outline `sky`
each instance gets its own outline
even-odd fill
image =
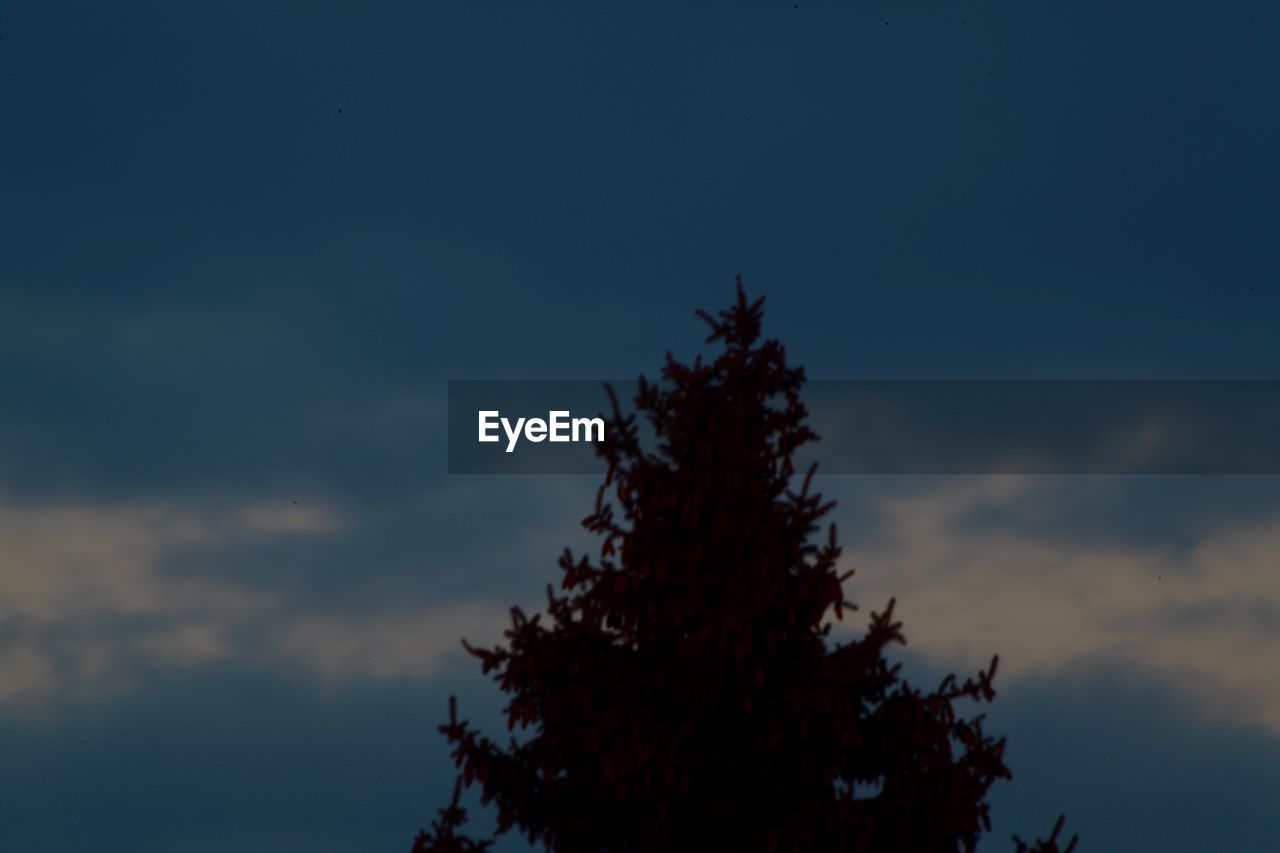
[[[812,377],[828,379],[1280,379],[1280,207],[1280,8],[1265,2],[652,2],[643,4],[350,2],[103,3],[15,0],[0,8],[0,849],[50,851],[405,851],[453,786],[439,725],[455,692],[464,715],[496,732],[503,700],[457,643],[498,638],[511,604],[536,604],[564,546],[591,547],[578,525],[595,495],[592,477],[447,475],[445,437],[447,380],[652,377],[667,353],[698,353],[705,331],[692,312],[729,304],[735,273],[767,300],[766,329]],[[872,610],[896,595],[907,639],[905,671],[924,682],[1002,657],[989,729],[1008,736],[1013,780],[992,788],[993,829],[983,852],[1047,830],[1062,811],[1086,850],[1266,851],[1280,847],[1280,483],[1273,477],[831,477],[823,478],[854,576],[847,594]]]

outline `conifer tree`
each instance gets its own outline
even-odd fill
[[[560,591],[548,584],[546,612],[530,616],[515,607],[503,646],[468,649],[506,693],[510,743],[504,748],[458,719],[453,698],[444,732],[466,785],[479,785],[482,802],[496,807],[498,834],[514,830],[553,851],[773,850],[970,851],[990,825],[986,795],[994,780],[1011,777],[1002,757],[1005,742],[983,733],[982,718],[964,719],[952,707],[957,700],[991,701],[996,663],[962,682],[950,675],[933,691],[912,687],[884,657],[889,645],[905,641],[892,602],[869,618],[865,634],[841,643],[830,638],[831,626],[856,608],[844,596],[835,526],[820,528],[832,505],[812,490],[813,467],[800,476],[792,467],[796,450],[818,437],[806,426],[802,369],[788,366],[781,343],[761,339],[762,300],[748,302],[739,279],[736,304],[714,317],[699,311],[719,349],[713,360],[681,363],[668,354],[659,383],[641,380],[633,414],[624,414],[615,396],[600,452],[608,469],[585,527],[601,538],[598,557],[562,555]],[[415,843],[414,852],[484,849],[457,834],[465,817],[455,802]],[[655,443],[644,447],[635,415],[647,417]],[[1058,824],[1049,839],[1021,850],[1057,851]]]

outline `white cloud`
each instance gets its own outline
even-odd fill
[[[869,546],[845,542],[846,558],[858,570],[846,593],[864,609],[879,609],[893,596],[910,647],[945,667],[971,672],[999,652],[1002,682],[1101,664],[1130,666],[1161,677],[1205,715],[1280,729],[1280,519],[1209,532],[1192,547],[1069,540],[1029,533],[1012,526],[966,525],[963,520],[972,511],[1044,499],[1032,477],[959,478],[927,492],[887,498],[880,506],[888,528]],[[846,629],[861,630],[859,614],[844,619]],[[1105,481],[1079,481],[1079,488],[1106,488]]]
[[[945,667],[968,673],[1001,654],[1000,684],[1103,664],[1127,666],[1164,679],[1205,715],[1280,728],[1280,518],[1233,527],[1200,526],[1193,544],[1066,538],[1020,527],[1010,509],[1029,501],[1047,509],[1063,497],[1061,479],[1048,489],[1043,477],[944,478],[912,493],[887,489],[875,508],[884,525],[866,542],[845,536],[845,564],[858,569],[847,592],[864,610],[846,617],[845,630],[862,631],[866,613],[896,596],[910,648]],[[461,636],[488,645],[506,628],[513,589],[459,602],[393,596],[354,607],[289,600],[280,589],[244,580],[244,572],[188,574],[164,570],[167,561],[192,546],[215,558],[219,548],[286,538],[318,549],[350,524],[335,507],[279,502],[237,506],[20,506],[0,501],[0,708],[45,705],[127,691],[146,670],[198,667],[218,662],[306,673],[322,684],[430,677],[459,647]],[[593,490],[576,478],[527,488],[539,500],[526,510],[542,523],[518,526],[502,549],[526,554],[540,581],[555,579],[554,562]],[[427,501],[478,502],[491,493],[469,481]],[[1106,489],[1107,482],[1080,478],[1079,489]]]
[[[225,507],[138,505],[100,507],[84,505],[22,506],[0,501],[0,668],[0,708],[43,708],[52,703],[113,695],[129,689],[145,669],[187,669],[219,661],[300,669],[324,681],[428,676],[448,654],[457,653],[461,635],[490,641],[504,625],[504,609],[480,604],[424,603],[415,608],[400,600],[357,614],[310,611],[263,587],[207,575],[191,576],[164,571],[164,560],[188,547],[212,548],[281,537],[321,538],[343,530],[343,516],[330,506],[299,507],[291,502]]]
[[[308,615],[293,620],[272,637],[266,655],[300,665],[319,679],[330,684],[355,679],[385,680],[428,677],[435,673],[446,657],[460,649],[462,637],[477,645],[492,645],[509,623],[508,609],[485,603],[470,602],[462,604],[424,609],[392,608],[374,615]]]

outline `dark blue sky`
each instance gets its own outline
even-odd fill
[[[816,378],[1280,378],[1280,157],[1280,7],[1262,2],[1011,3],[301,3],[14,2],[0,9],[0,849],[403,851],[451,785],[435,729],[452,689],[485,720],[500,702],[457,653],[456,637],[500,630],[507,605],[536,598],[590,503],[590,479],[446,477],[444,384],[448,378],[593,378],[656,372],[664,352],[694,353],[704,333],[691,311],[727,303],[735,272],[768,298],[767,327]],[[992,851],[1067,812],[1089,849],[1275,850],[1280,844],[1280,681],[1273,663],[1280,638],[1280,485],[1267,478],[1044,478],[1035,480],[829,479],[855,579],[849,595],[874,606],[900,592],[915,669],[924,674],[1004,655],[995,720],[1008,734],[1016,780],[997,789]],[[984,583],[1010,590],[985,611],[966,609]],[[1081,746],[1101,731],[1107,755]]]

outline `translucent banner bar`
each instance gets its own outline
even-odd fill
[[[813,380],[805,386],[802,397],[810,413],[809,424],[823,439],[800,452],[798,468],[816,460],[824,474],[1280,474],[1280,381],[1197,381]],[[604,469],[594,450],[610,408],[602,380],[540,381],[467,381],[449,382],[449,472],[456,474],[516,474],[599,473]],[[610,381],[625,411],[631,411],[636,381]]]

